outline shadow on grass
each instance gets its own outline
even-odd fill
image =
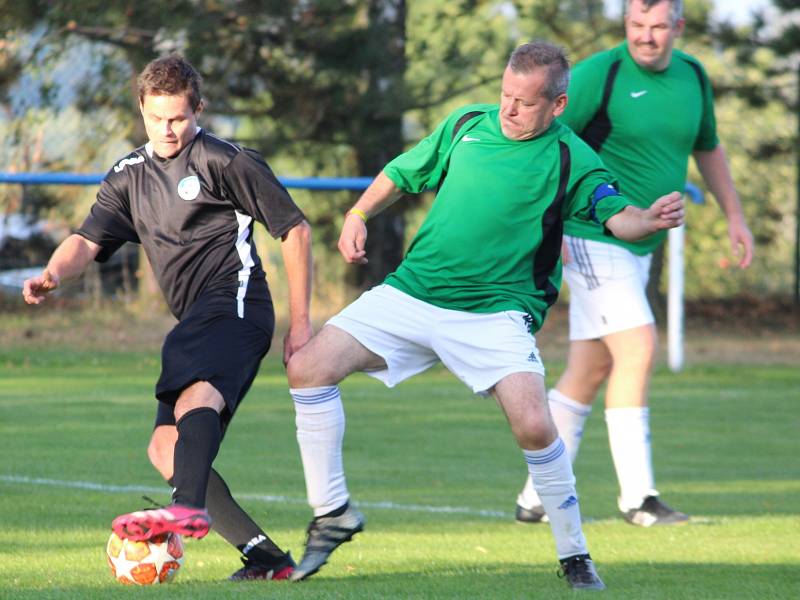
[[[300,584],[281,582],[260,582],[240,583],[218,582],[200,583],[178,579],[166,587],[134,590],[137,598],[154,597],[175,599],[267,597],[271,598],[324,599],[330,598],[365,599],[396,598],[442,599],[489,598],[493,599],[542,598],[575,598],[574,593],[555,574],[555,566],[489,563],[479,565],[448,565],[447,569],[418,572],[395,572],[388,574],[360,574],[358,567],[352,567],[348,575],[333,577],[322,573]],[[800,574],[797,564],[781,563],[750,565],[723,563],[698,564],[687,562],[650,564],[634,563],[599,565],[599,570],[608,587],[606,597],[640,599],[690,599],[751,598],[755,599],[796,598],[800,592]],[[109,585],[60,587],[55,583],[50,587],[10,590],[4,582],[0,587],[0,596],[17,599],[82,598],[80,599],[130,597],[133,591],[109,581]]]

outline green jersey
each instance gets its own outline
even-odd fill
[[[500,127],[498,105],[471,105],[454,112],[429,136],[385,166],[384,173],[404,192],[415,193],[440,186],[433,204],[399,268],[387,277],[386,283],[418,299],[443,308],[480,313],[516,310],[529,314],[532,332],[541,327],[547,308],[555,302],[561,282],[560,252],[564,218],[603,222],[630,204],[612,187],[613,179],[596,154],[568,128],[554,120],[547,131],[532,139],[517,141],[506,138]],[[454,130],[458,122],[463,123],[454,136]],[[471,112],[474,116],[464,122]]]
[[[567,108],[559,120],[573,129],[599,154],[604,163],[620,182],[620,190],[640,208],[647,208],[658,198],[672,191],[684,191],[689,156],[694,150],[711,151],[718,145],[711,85],[700,63],[685,53],[674,50],[671,62],[665,71],[651,72],[637,65],[624,44],[592,56],[575,66],[568,92],[569,98]],[[663,231],[637,242],[628,242],[605,236],[601,226],[573,218],[564,225],[566,234],[593,240],[608,241],[625,247],[639,255],[649,254],[662,243],[667,233]]]

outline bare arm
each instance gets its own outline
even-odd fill
[[[605,221],[605,225],[615,237],[627,241],[636,241],[661,230],[676,227],[683,223],[684,211],[682,196],[679,192],[673,192],[658,199],[647,210],[629,206]]]
[[[281,239],[281,250],[289,288],[289,302],[290,324],[289,329],[284,338],[283,349],[283,360],[285,365],[293,353],[306,344],[313,334],[310,318],[311,277],[312,271],[311,226],[304,220],[286,233]]]
[[[402,195],[402,192],[382,171],[364,192],[351,210],[356,210],[362,212],[368,217],[374,216],[392,204]],[[349,212],[345,219],[338,244],[340,252],[348,263],[366,264],[368,262],[365,251],[365,246],[367,235],[366,223],[357,213]]]
[[[79,276],[99,253],[101,246],[77,234],[73,234],[64,240],[55,250],[42,274],[26,280],[23,285],[23,298],[29,304],[39,304],[45,300],[47,295],[58,287],[61,281]]]
[[[693,155],[697,165],[708,187],[716,199],[728,222],[728,233],[732,250],[739,259],[739,266],[744,269],[751,263],[753,252],[753,237],[745,221],[740,201],[734,185],[728,165],[724,149],[720,143],[713,151],[695,151]]]

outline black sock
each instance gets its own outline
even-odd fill
[[[333,510],[317,518],[324,518],[341,516],[346,511],[349,506],[349,501],[344,504],[336,509]]]
[[[212,468],[209,476],[206,500],[208,510],[213,522],[214,530],[222,536],[228,542],[239,549],[249,559],[265,567],[270,568],[286,562],[286,554],[280,550],[264,531],[258,526],[233,498],[227,485],[218,473]]]
[[[206,501],[206,494],[211,466],[218,452],[222,435],[220,416],[214,409],[207,407],[189,410],[177,423],[178,437],[175,445],[174,456],[173,482],[175,489],[173,496],[173,502],[200,508],[205,507]]]

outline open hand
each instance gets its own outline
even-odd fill
[[[42,275],[25,280],[23,286],[23,296],[26,303],[31,304],[39,304],[44,301],[49,293],[56,289],[59,285],[59,278],[45,269]]]

